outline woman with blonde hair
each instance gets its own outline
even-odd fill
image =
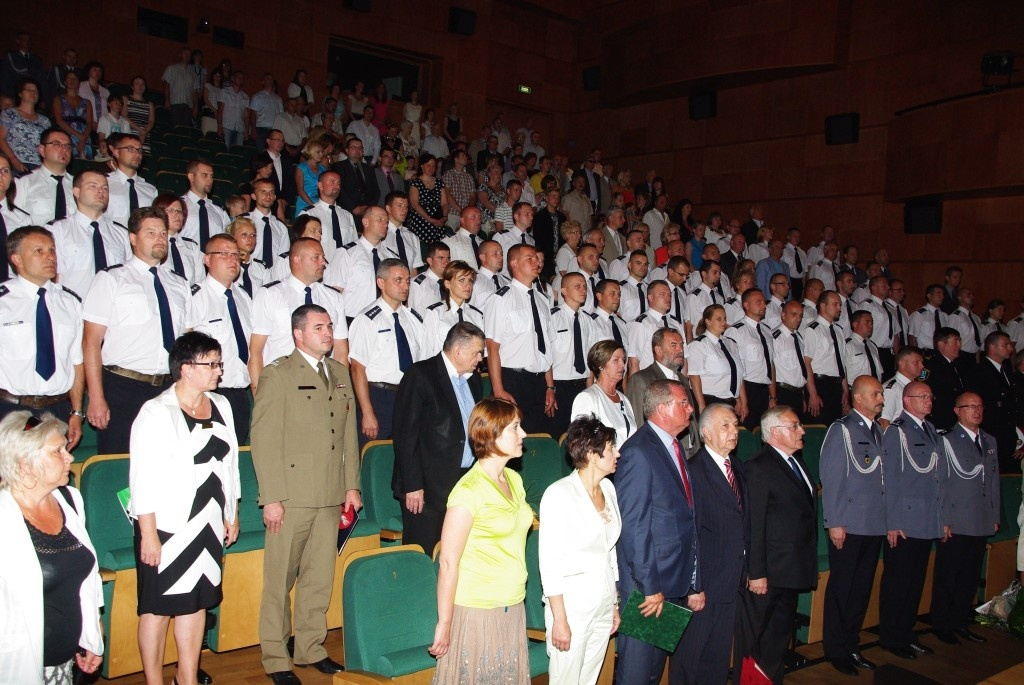
[[[257,290],[266,282],[266,267],[261,261],[253,259],[252,255],[257,241],[257,232],[254,222],[246,216],[239,216],[225,227],[225,231],[235,239],[241,255],[241,268],[237,283],[252,298]]]
[[[319,140],[309,140],[301,150],[302,163],[296,165],[295,174],[295,180],[297,191],[295,211],[296,218],[305,208],[316,204],[319,199],[319,191],[317,186],[320,174],[327,170],[326,166],[321,163],[324,156],[324,143]]]

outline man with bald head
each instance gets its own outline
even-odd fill
[[[696,525],[698,533],[698,564],[702,580],[703,610],[695,613],[680,643],[677,654],[670,662],[670,683],[723,683],[727,680],[737,604],[744,587],[746,561],[750,543],[749,493],[740,460],[729,457],[737,445],[740,422],[734,410],[728,405],[712,403],[700,415],[700,432],[703,444],[690,462],[694,491],[699,505],[696,511]]]
[[[920,643],[913,629],[924,584],[932,543],[938,540],[947,541],[951,535],[950,512],[941,506],[948,472],[939,455],[944,453],[944,445],[935,428],[926,418],[932,411],[932,392],[926,383],[914,380],[905,387],[902,399],[903,410],[887,428],[883,440],[885,459],[885,511],[887,542],[883,549],[884,568],[881,583],[879,606],[880,645],[902,659],[915,659],[920,655],[933,653],[932,649]]]
[[[882,383],[869,376],[862,376],[854,380],[851,411],[830,425],[821,449],[820,465],[823,505],[823,522],[829,536],[828,549],[830,576],[825,593],[824,622],[824,654],[836,670],[847,675],[857,676],[858,667],[873,671],[875,665],[862,656],[859,646],[859,636],[870,597],[880,550],[887,531],[885,501],[882,478],[883,438],[877,420],[883,405]]]

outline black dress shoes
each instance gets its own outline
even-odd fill
[[[206,672],[200,668],[197,672],[197,682],[201,685],[210,685],[214,682],[212,677]]]
[[[333,660],[329,657],[325,657],[317,662],[309,664],[295,664],[298,666],[304,668],[308,667],[316,670],[325,675],[332,675],[345,670],[343,666]]]
[[[953,645],[957,645],[961,644],[957,636],[953,631],[935,630],[934,633],[935,637],[940,641],[946,644]]]
[[[915,653],[921,655],[930,655],[934,654],[934,650],[927,646],[915,641],[909,644],[909,649]]]
[[[859,673],[857,669],[849,658],[837,658],[829,660],[833,667],[842,674],[856,677]]]
[[[297,676],[291,671],[283,671],[266,674],[272,680],[275,685],[301,685],[301,682]]]
[[[857,667],[870,671],[875,670],[876,664],[868,660],[859,652],[854,652],[849,657],[849,661],[853,663]]]
[[[987,642],[987,638],[981,636],[972,632],[967,627],[955,631],[955,634],[961,638],[970,642],[979,643],[983,643]]]
[[[917,653],[909,647],[888,647],[884,646],[882,647],[894,655],[900,658],[911,660],[917,659]]]

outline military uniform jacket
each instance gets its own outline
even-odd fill
[[[879,431],[872,432],[872,423],[854,410],[830,425],[822,446],[820,461],[820,476],[822,488],[823,518],[825,528],[844,527],[847,533],[862,535],[885,535],[887,531],[883,474],[883,461],[885,457]]]
[[[908,538],[933,539],[942,537],[944,525],[948,524],[943,512],[943,494],[946,479],[945,470],[939,467],[943,448],[942,440],[933,426],[926,420],[920,424],[904,410],[888,427],[883,438],[883,446],[886,456],[884,475],[886,492],[885,504],[887,530],[902,530]]]
[[[995,439],[983,431],[976,433],[980,441],[980,449],[964,427],[958,423],[942,437],[945,454],[940,454],[940,470],[944,471],[946,486],[943,501],[943,518],[952,528],[953,535],[989,536],[995,532],[995,526],[1000,522],[1000,476],[998,466],[998,452]]]
[[[281,501],[287,507],[325,507],[342,505],[347,490],[360,489],[355,397],[347,367],[328,357],[324,359],[329,379],[329,390],[317,372],[297,349],[290,354],[276,360],[264,368],[255,399],[251,440],[252,456],[258,480],[260,505]]]

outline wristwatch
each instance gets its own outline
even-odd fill
[[[85,419],[86,417],[86,413],[80,410],[72,410],[70,414],[72,417],[76,416],[80,418]]]

